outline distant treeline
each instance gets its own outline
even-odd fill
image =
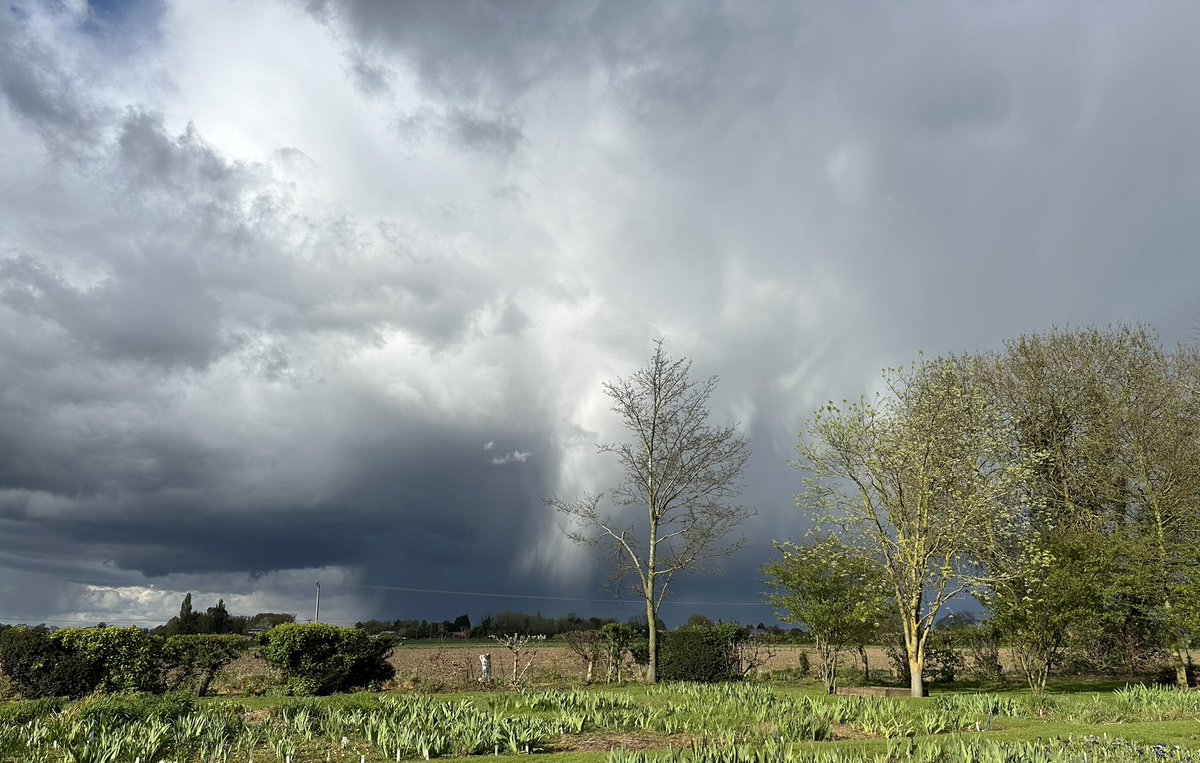
[[[356,623],[356,627],[371,633],[389,632],[400,638],[411,639],[469,638],[480,639],[495,635],[518,633],[551,637],[568,632],[584,630],[597,630],[607,623],[619,622],[615,619],[594,617],[584,618],[574,613],[559,618],[543,616],[539,613],[502,612],[488,614],[476,625],[472,625],[470,617],[465,613],[452,620],[436,621],[409,619],[400,619],[389,621],[375,619]]]
[[[358,622],[353,626],[370,634],[389,633],[400,639],[479,639],[515,633],[552,638],[562,634],[580,631],[599,631],[605,624],[621,622],[613,618],[585,617],[572,612],[561,618],[521,612],[505,611],[486,614],[478,624],[473,624],[468,614],[462,614],[451,620],[406,619],[386,620],[374,619]],[[280,624],[297,622],[293,613],[262,612],[251,615],[231,614],[222,599],[203,610],[194,609],[192,595],[188,593],[183,597],[178,614],[161,626],[141,629],[153,635],[163,636],[212,634],[255,635]],[[745,625],[751,633],[803,641],[805,634],[798,628],[783,629],[779,625]],[[647,630],[644,616],[633,616],[625,622],[639,632]],[[702,614],[693,614],[686,624],[712,625],[714,621]],[[48,634],[59,629],[42,623],[29,629]],[[0,623],[0,631],[13,626]],[[106,623],[98,622],[97,627],[107,627]]]
[[[401,639],[480,639],[514,633],[551,638],[568,633],[582,631],[597,631],[607,624],[620,622],[613,618],[590,617],[584,618],[573,612],[558,618],[520,612],[488,613],[477,625],[473,625],[469,616],[463,613],[453,620],[436,621],[409,619],[400,619],[389,621],[376,619],[358,622],[354,626],[371,634],[390,633]],[[746,629],[755,634],[803,641],[804,632],[797,628],[785,629],[776,625],[768,626],[760,622],[757,626],[745,625]],[[634,616],[626,621],[639,634],[646,630],[646,618]],[[686,621],[690,625],[714,625],[713,621],[704,615],[694,614]],[[666,629],[660,621],[660,627]]]
[[[179,614],[163,625],[149,630],[151,634],[164,636],[206,634],[224,634],[245,635],[265,631],[279,624],[295,622],[295,614],[263,612],[252,615],[235,615],[228,612],[222,599],[214,606],[209,607],[203,612],[193,609],[192,596],[188,592],[182,601]]]
[[[222,635],[249,635],[263,632],[279,624],[296,622],[295,614],[287,613],[261,612],[253,615],[237,615],[227,612],[223,599],[203,611],[193,610],[192,597],[188,592],[181,603],[180,613],[161,626],[140,629],[152,635],[164,636],[213,634]],[[61,629],[43,623],[26,629],[34,632],[47,634]],[[0,632],[16,625],[0,624]],[[94,627],[105,628],[110,626],[104,622],[98,622]]]

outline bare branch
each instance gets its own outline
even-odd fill
[[[631,437],[628,442],[600,444],[597,452],[613,456],[622,467],[624,477],[608,491],[608,510],[601,512],[602,495],[588,495],[574,502],[552,497],[545,502],[569,520],[563,531],[573,542],[608,545],[618,580],[636,575],[641,585],[637,592],[647,603],[651,647],[650,681],[656,678],[656,614],[676,573],[701,570],[740,549],[745,539],[727,541],[730,534],[754,512],[735,502],[741,488],[740,479],[750,456],[749,444],[734,426],[714,427],[709,424],[708,401],[717,384],[716,376],[699,381],[690,379],[691,363],[686,359],[669,359],[659,339],[648,364],[630,376],[605,383],[604,388]],[[639,537],[630,529],[619,530],[606,516],[632,507],[644,511],[647,533]]]

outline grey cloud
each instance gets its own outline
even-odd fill
[[[456,109],[445,117],[444,129],[454,141],[465,147],[485,152],[507,155],[517,150],[524,138],[524,133],[513,117],[491,117],[466,109]]]
[[[391,92],[390,73],[382,66],[369,60],[359,52],[351,55],[350,66],[350,71],[352,79],[359,91],[369,96],[380,96]]]
[[[211,296],[195,289],[198,274],[187,262],[171,262],[164,253],[149,252],[127,271],[119,273],[99,286],[84,290],[74,288],[27,258],[0,264],[0,281],[4,286],[3,294],[10,304],[35,317],[54,322],[90,352],[112,359],[136,359],[170,366],[179,363],[201,368],[215,358],[221,348],[217,305]]]
[[[161,115],[131,109],[123,121],[117,143],[121,170],[137,190],[170,193],[173,199],[190,198],[214,204],[228,205],[235,204],[248,179],[238,166],[221,157],[213,148],[205,144],[194,125],[190,124],[180,136],[168,136]]]
[[[101,109],[87,103],[81,91],[84,86],[79,76],[63,70],[53,52],[46,49],[46,42],[24,36],[21,32],[21,20],[12,4],[6,4],[0,11],[0,92],[11,112],[36,131],[50,150],[61,156],[74,156],[87,149],[95,139],[103,115]]]
[[[365,48],[399,46],[411,52],[423,84],[458,99],[500,102],[517,95],[569,63],[580,52],[577,45],[582,26],[595,10],[592,4],[548,4],[536,2],[503,3],[481,0],[454,5],[431,2],[397,4],[372,0],[352,0],[308,6],[317,18],[345,25]],[[558,35],[565,28],[579,30],[570,40]]]
[[[474,108],[457,107],[441,112],[426,107],[416,111],[397,116],[393,124],[393,128],[403,144],[411,149],[417,148],[432,134],[438,135],[451,144],[487,155],[506,157],[515,153],[525,140],[525,134],[519,120],[511,114],[488,114]]]
[[[378,176],[336,139],[322,146],[278,115],[287,144],[236,158],[216,137],[241,125],[170,126],[186,106],[100,103],[63,56],[23,41],[19,18],[0,10],[0,34],[30,55],[5,71],[5,131],[29,145],[75,146],[77,161],[36,165],[0,191],[0,564],[23,574],[124,583],[266,580],[279,571],[352,570],[361,584],[595,596],[603,574],[582,551],[564,550],[540,498],[602,480],[611,467],[590,448],[614,435],[598,385],[643,363],[653,338],[666,335],[672,352],[693,357],[698,375],[721,374],[713,416],[741,422],[754,447],[744,501],[760,510],[747,530],[756,542],[719,577],[680,585],[678,598],[753,599],[768,538],[800,537],[806,525],[791,504],[801,476],[786,465],[804,420],[818,403],[871,391],[881,367],[910,361],[918,350],[967,352],[1055,324],[1149,320],[1170,340],[1190,338],[1195,319],[1198,100],[1185,97],[1200,60],[1188,34],[1200,17],[1184,6],[1018,7],[669,3],[309,3],[345,56],[342,72],[404,154],[381,141]],[[527,604],[371,591],[363,614],[424,617]]]

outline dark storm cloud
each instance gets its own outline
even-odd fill
[[[384,226],[372,232],[343,214],[317,220],[300,214],[270,167],[234,162],[209,144],[192,124],[174,135],[159,114],[132,107],[100,129],[71,133],[86,145],[88,160],[50,172],[48,193],[82,214],[70,223],[13,218],[0,271],[0,299],[5,317],[0,343],[6,375],[0,391],[0,521],[4,527],[0,555],[8,567],[81,583],[118,584],[163,577],[343,566],[361,569],[368,580],[387,583],[414,564],[436,580],[442,567],[468,560],[509,566],[528,528],[511,518],[546,491],[547,460],[501,471],[477,455],[486,422],[442,423],[418,403],[376,401],[372,409],[344,381],[327,381],[310,353],[330,336],[341,349],[376,345],[384,332],[402,329],[446,352],[487,302],[479,277],[455,252],[441,253]],[[85,103],[76,92],[52,97],[58,111],[38,111],[33,96],[12,104],[52,152]],[[463,143],[516,145],[518,131],[463,111],[446,120]],[[249,371],[273,385],[252,405],[235,403],[239,380],[228,376],[224,393],[214,393],[226,369]],[[506,429],[509,439],[547,438],[527,416],[526,423]],[[186,412],[197,383],[219,396]],[[503,308],[502,330],[520,330],[520,309]],[[295,151],[277,155],[283,168],[295,167]],[[63,191],[87,179],[83,195]]]
[[[1200,12],[1191,6],[721,3],[325,2],[257,6],[272,27],[245,45],[243,20],[168,4],[144,17],[31,5],[0,8],[0,133],[5,139],[0,219],[0,564],[23,579],[46,581],[47,600],[88,599],[81,584],[227,587],[247,596],[259,585],[304,598],[315,570],[338,575],[359,616],[436,615],[540,607],[539,603],[353,588],[354,584],[600,598],[604,572],[585,551],[565,545],[541,497],[607,487],[613,466],[593,452],[594,442],[618,438],[599,383],[638,368],[659,335],[701,375],[721,374],[713,418],[741,422],[754,447],[744,500],[760,512],[746,528],[755,542],[717,577],[678,585],[680,600],[752,600],[770,537],[798,538],[806,527],[790,504],[802,476],[786,465],[802,422],[820,402],[870,392],[882,366],[909,362],[918,350],[967,352],[1056,324],[1148,320],[1172,342],[1194,327],[1200,183],[1200,105],[1190,73],[1200,68]],[[546,601],[544,611],[601,611],[607,604]],[[118,602],[94,600],[95,612],[118,611]]]
[[[707,335],[690,345],[723,376],[732,411],[748,422],[759,459],[771,459],[749,496],[764,509],[755,526],[782,537],[800,526],[786,505],[799,477],[782,465],[810,404],[867,391],[880,366],[906,362],[919,350],[960,352],[991,347],[1010,336],[1065,323],[1151,320],[1181,339],[1195,304],[1176,291],[1199,275],[1184,243],[1200,240],[1200,224],[1191,209],[1199,176],[1197,144],[1184,136],[1200,129],[1200,113],[1183,72],[1197,69],[1200,53],[1184,40],[1200,23],[1193,7],[1170,12],[1103,4],[1086,10],[1050,5],[983,9],[967,4],[798,6],[792,3],[603,5],[396,4],[349,0],[324,4],[322,16],[383,57],[389,50],[410,61],[433,99],[506,106],[519,119],[570,93],[590,92],[624,119],[628,171],[642,181],[622,203],[620,244],[605,255],[609,273],[639,273],[633,280],[597,275],[593,284],[662,333],[703,329]],[[722,304],[740,320],[714,325],[695,315],[696,304]],[[828,331],[789,322],[811,311]],[[800,389],[777,385],[801,369],[806,373]],[[630,363],[636,362],[643,334],[631,330]],[[731,261],[746,275],[741,283],[728,277]]]

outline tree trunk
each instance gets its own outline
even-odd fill
[[[1189,684],[1187,672],[1188,660],[1182,648],[1176,647],[1173,654],[1175,663],[1176,681],[1177,687],[1181,689],[1189,689]]]
[[[215,670],[210,669],[202,671],[197,688],[196,697],[202,697],[206,696],[209,687],[215,675]],[[1184,685],[1186,688],[1186,670],[1185,672]]]
[[[923,677],[923,657],[910,656],[908,660],[910,673],[910,696],[916,698],[920,698],[925,696]]]
[[[820,675],[828,695],[836,694],[836,674],[838,663],[838,653],[829,640],[818,636],[814,641],[818,656],[821,661]]]
[[[918,698],[924,697],[923,670],[926,643],[929,631],[922,632],[921,622],[922,594],[919,590],[906,605],[907,609],[901,612],[905,648],[910,676],[911,697]]]
[[[650,585],[647,597],[648,645],[649,652],[646,682],[652,684],[657,683],[657,620],[654,605],[653,585]]]
[[[593,675],[595,658],[590,656],[587,660],[587,666],[585,683],[589,685],[593,682]]]
[[[863,680],[865,684],[870,684],[870,670],[867,651],[865,645],[859,645],[858,649],[862,663],[863,669]]]

